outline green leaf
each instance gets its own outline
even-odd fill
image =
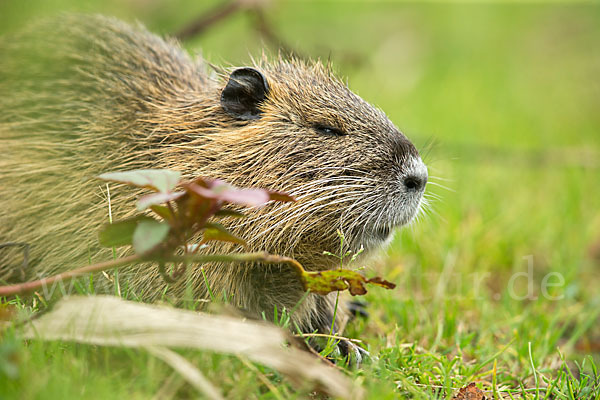
[[[170,220],[173,218],[173,214],[170,209],[166,206],[158,205],[153,205],[149,207],[152,211],[162,218],[166,220]]]
[[[137,170],[121,172],[104,173],[98,177],[102,180],[126,184],[149,189],[163,193],[167,193],[173,190],[179,182],[181,177],[180,172],[163,169],[153,169],[151,170]]]
[[[151,219],[142,221],[139,223],[133,235],[133,246],[136,253],[141,254],[147,253],[163,242],[167,237],[170,227],[167,223]]]
[[[137,216],[134,217],[118,221],[111,224],[105,224],[99,232],[99,241],[102,246],[111,248],[112,247],[118,247],[132,244],[134,232],[141,221],[148,220],[154,221],[152,218],[145,216]]]
[[[244,218],[247,216],[246,215],[240,212],[232,210],[225,209],[221,209],[214,214],[215,217],[225,217],[240,218]]]
[[[246,246],[247,244],[245,240],[234,235],[228,231],[225,227],[220,224],[216,223],[207,223],[203,234],[203,238],[201,243],[205,243],[208,241],[222,241],[234,243],[239,244]]]

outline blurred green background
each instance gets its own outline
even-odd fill
[[[268,1],[263,15],[280,40],[303,55],[331,61],[350,87],[368,101],[383,109],[403,132],[420,148],[432,176],[428,191],[433,207],[415,224],[399,233],[386,255],[373,261],[372,268],[401,284],[396,292],[371,291],[368,297],[372,305],[372,319],[368,324],[352,327],[376,352],[397,344],[414,342],[433,352],[482,360],[510,342],[512,348],[500,357],[500,373],[508,380],[529,377],[527,346],[532,341],[534,358],[548,369],[557,358],[557,346],[575,361],[600,351],[600,163],[600,6],[592,3],[442,2],[417,3],[386,1]],[[171,35],[221,2],[181,0],[28,1],[4,0],[0,2],[0,34],[12,31],[39,17],[66,11],[103,13],[131,21],[139,20],[154,32]],[[264,49],[274,54],[278,50],[256,29],[256,15],[241,10],[183,45],[216,64],[246,65]],[[526,257],[533,257],[530,283],[523,277],[511,280],[515,273],[528,273]],[[545,297],[542,287],[545,277],[555,272],[553,283]],[[532,284],[534,295],[522,300]],[[398,375],[411,375],[398,367]]]

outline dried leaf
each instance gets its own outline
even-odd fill
[[[373,284],[390,290],[395,288],[397,286],[393,283],[383,279],[380,277],[374,277],[367,280],[366,283]]]
[[[331,270],[312,272],[303,271],[303,276],[306,284],[306,288],[315,293],[324,295],[334,291],[339,291],[348,289],[353,296],[359,295],[363,295],[367,293],[366,284],[372,284],[383,287],[387,289],[394,289],[396,285],[379,277],[367,279],[358,272],[346,269]]]
[[[451,399],[455,400],[487,400],[487,399],[483,392],[478,388],[473,381],[466,386],[460,389],[458,393]]]
[[[161,222],[151,219],[141,221],[136,228],[133,237],[133,246],[136,253],[141,254],[147,253],[159,245],[167,237],[170,227],[167,223]]]
[[[98,345],[138,348],[173,347],[199,349],[229,354],[242,355],[253,361],[277,370],[293,382],[306,387],[307,383],[335,398],[354,399],[363,397],[362,390],[341,372],[323,363],[311,354],[286,345],[290,340],[289,334],[274,326],[255,321],[249,321],[231,317],[207,314],[123,300],[112,296],[67,297],[55,305],[53,310],[32,321],[25,327],[23,336],[30,339],[61,340]]]
[[[161,346],[157,346],[155,347],[147,347],[148,351],[168,364],[182,376],[187,381],[193,386],[202,394],[207,398],[213,400],[219,400],[224,399],[219,390],[192,364],[186,359],[177,353]]]
[[[181,177],[180,172],[163,169],[151,169],[147,170],[137,170],[121,172],[104,173],[98,177],[103,180],[132,185],[137,187],[146,188],[159,192],[167,193],[173,190],[179,182]]]

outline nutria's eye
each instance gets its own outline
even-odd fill
[[[324,135],[333,136],[344,136],[347,134],[346,133],[339,129],[331,126],[318,124],[314,126],[314,128],[317,132]]]

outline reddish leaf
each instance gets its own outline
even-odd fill
[[[137,207],[138,211],[143,211],[151,206],[165,203],[169,201],[175,200],[185,194],[185,192],[172,192],[170,193],[160,192],[147,195],[140,198],[137,203]]]
[[[229,232],[225,227],[220,224],[216,223],[207,223],[205,229],[203,233],[203,238],[201,244],[205,243],[209,241],[222,241],[234,243],[245,246],[248,244],[243,239],[236,236]]]
[[[261,206],[271,200],[284,202],[295,201],[293,197],[281,192],[255,188],[245,189],[238,188],[218,179],[198,178],[186,186],[193,192],[199,196],[204,198],[252,207]]]
[[[193,193],[202,198],[206,199],[215,200],[219,200],[219,194],[214,192],[211,188],[205,187],[200,185],[195,182],[191,182],[193,183],[186,184],[185,187],[188,191]]]
[[[108,181],[116,182],[150,189],[155,191],[164,193],[169,192],[176,187],[180,180],[181,174],[177,171],[154,169],[150,170],[137,170],[122,172],[105,173],[99,176],[99,178]]]
[[[211,188],[218,180],[210,178],[202,177],[197,177],[191,182],[199,186],[206,188]]]
[[[220,181],[215,181],[216,183],[210,188],[203,187],[193,183],[188,184],[187,188],[197,195],[204,198],[252,207],[263,205],[269,201],[269,194],[264,189],[239,189]]]
[[[222,191],[219,195],[221,200],[231,203],[236,204],[248,206],[250,207],[261,206],[268,202],[270,199],[269,195],[267,191],[262,189],[236,189],[232,187],[231,189]]]

